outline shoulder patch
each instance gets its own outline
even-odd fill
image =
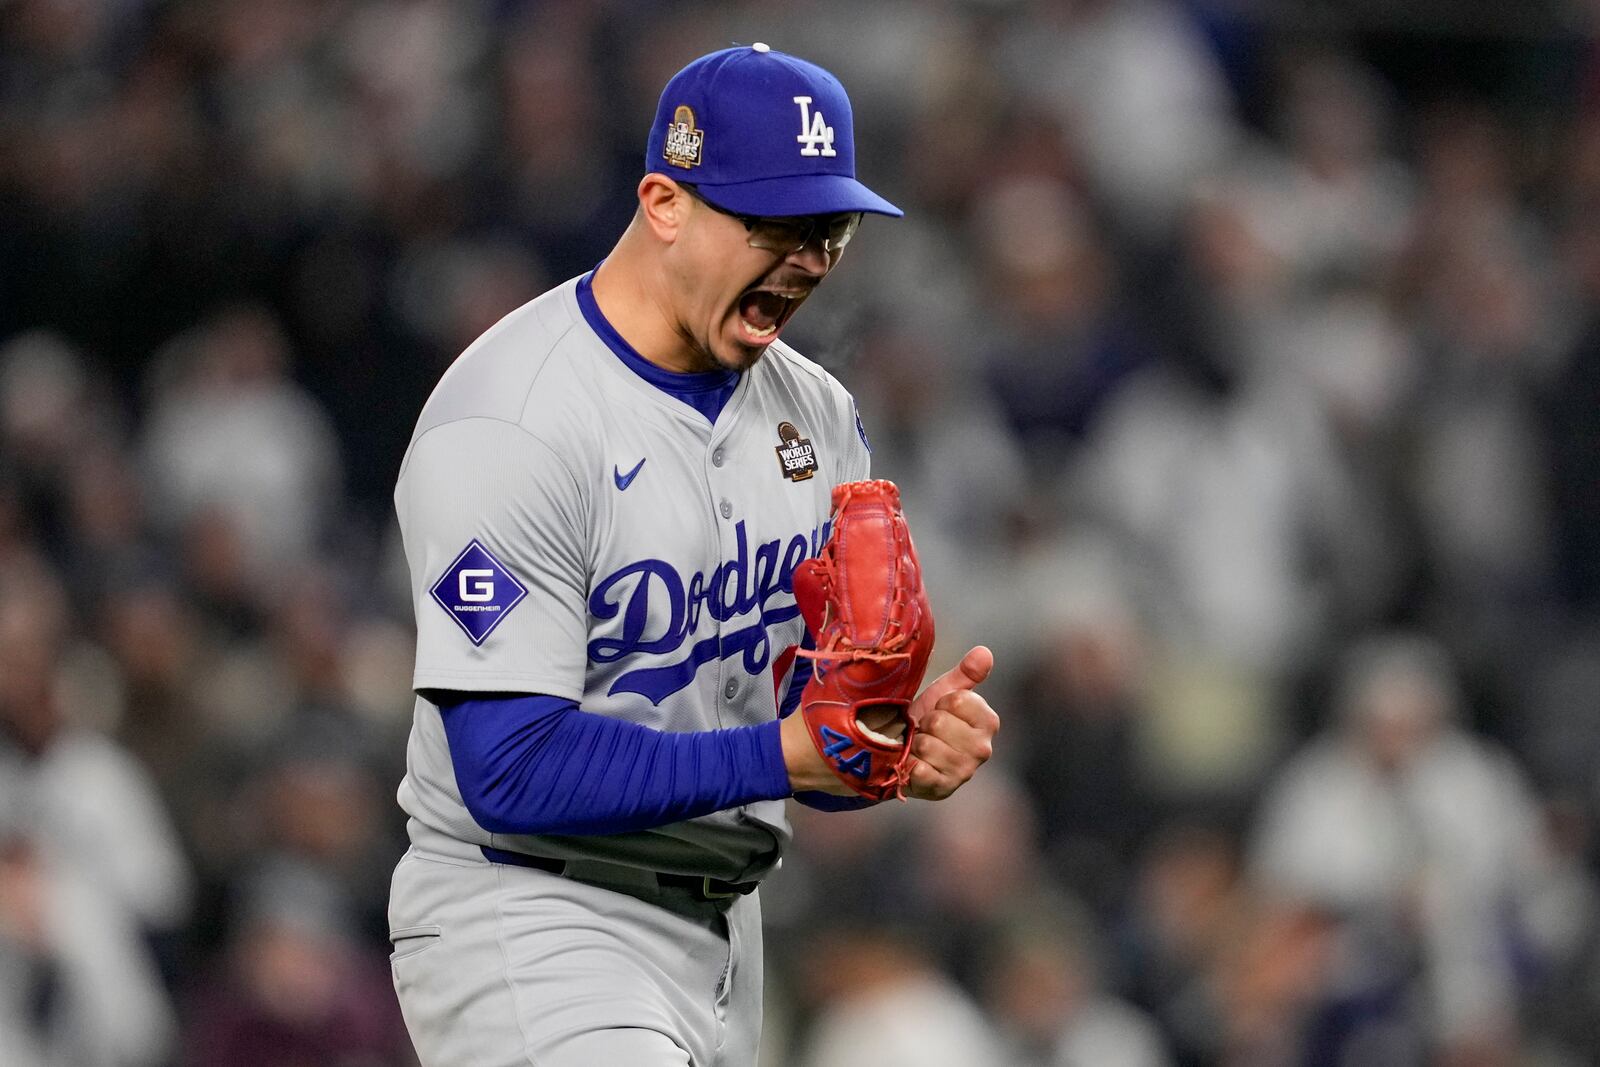
[[[854,410],[854,419],[857,432],[863,445],[871,455],[872,449],[859,412],[859,408],[857,406]]]
[[[481,645],[506,616],[527,595],[527,589],[477,539],[473,539],[430,590],[433,600],[445,610],[475,645]]]

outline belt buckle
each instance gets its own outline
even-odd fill
[[[723,892],[715,891],[712,887],[713,877],[705,876],[702,882],[701,894],[707,901],[731,899],[741,895],[736,892]]]

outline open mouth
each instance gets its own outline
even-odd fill
[[[801,292],[757,288],[746,291],[740,298],[738,308],[741,330],[746,340],[754,345],[765,345],[774,340],[804,296]]]

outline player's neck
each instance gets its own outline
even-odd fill
[[[631,245],[626,233],[612,253],[596,270],[591,281],[591,290],[597,306],[618,335],[642,357],[655,365],[674,372],[701,370],[701,359],[678,332],[662,287],[651,283],[653,276],[648,264]]]

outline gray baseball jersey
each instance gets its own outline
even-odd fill
[[[669,731],[699,731],[771,721],[804,629],[788,587],[791,574],[825,539],[833,485],[868,476],[869,453],[850,395],[831,375],[778,341],[741,378],[715,423],[628,368],[580,309],[575,279],[524,305],[485,334],[448,371],[425,406],[402,466],[395,499],[410,570],[418,635],[415,689],[543,694],[575,700],[586,710]],[[488,834],[475,823],[460,799],[439,711],[419,695],[399,798],[416,839],[436,832],[465,843],[559,858],[604,860],[653,870],[745,881],[761,878],[777,861],[790,836],[781,801],[762,802],[647,831],[598,836]]]

